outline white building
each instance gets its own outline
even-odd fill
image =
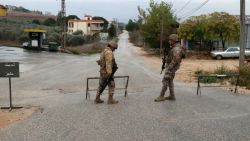
[[[102,24],[105,22],[101,20],[92,20],[92,17],[87,15],[86,14],[83,20],[69,20],[68,23],[68,33],[71,34],[76,31],[80,30],[82,31],[84,35],[93,35],[97,33],[100,33],[103,28],[104,27],[100,24]]]

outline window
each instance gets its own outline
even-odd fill
[[[74,22],[69,22],[69,27],[74,27]]]

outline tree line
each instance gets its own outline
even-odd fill
[[[26,28],[31,28],[44,29],[48,31],[46,34],[46,40],[44,40],[44,44],[46,44],[49,42],[55,42],[59,44],[60,45],[62,37],[61,36],[61,30],[60,26],[64,20],[67,24],[68,22],[67,21],[71,19],[81,19],[74,15],[70,15],[68,16],[64,19],[61,18],[60,13],[59,13],[56,19],[50,18],[43,20],[36,19],[16,18],[10,18],[6,17],[0,18],[0,23],[1,25],[5,25],[4,27],[0,27],[0,40],[7,41],[17,42],[20,44],[27,41],[28,39],[28,34],[22,31]],[[67,46],[74,46],[81,45],[85,43],[90,43],[95,42],[99,40],[99,36],[97,35],[84,35],[81,31],[77,31],[72,34],[69,34],[65,37],[67,37],[66,42]],[[115,27],[112,23],[110,27],[108,27],[109,23],[105,18],[96,16],[97,17],[93,17],[93,20],[102,20],[105,22],[101,25],[104,27],[102,32],[106,32],[109,33],[110,38],[114,38],[116,36],[116,32],[117,32]]]
[[[125,29],[129,31],[130,39],[134,44],[140,46],[145,45],[152,48],[160,48],[161,32],[163,36],[162,41],[164,46],[168,46],[167,38],[170,34],[174,33],[178,33],[180,38],[188,40],[192,42],[199,42],[199,48],[207,48],[217,46],[212,43],[216,42],[220,42],[223,48],[226,48],[226,43],[239,41],[239,35],[240,25],[239,21],[236,17],[225,12],[215,12],[210,14],[197,16],[193,16],[182,22],[178,22],[179,20],[175,14],[171,3],[166,2],[162,1],[163,2],[158,3],[153,0],[150,0],[149,7],[145,10],[138,6],[138,19],[133,20],[129,20]]]

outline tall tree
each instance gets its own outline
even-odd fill
[[[73,19],[80,20],[80,19],[78,16],[74,15],[70,15],[66,17],[67,21],[70,20],[75,20]]]
[[[112,38],[116,36],[116,26],[115,28],[114,24],[111,24],[109,30],[108,28],[109,37]]]
[[[222,43],[222,47],[225,48],[225,45],[226,41],[235,41],[239,40],[240,28],[240,24],[239,20],[237,20],[235,16],[229,15],[228,13],[224,12],[215,12],[211,14],[209,14],[209,20],[208,18],[209,24],[209,30],[212,31],[214,36],[218,38],[219,38]]]
[[[56,26],[56,20],[52,18],[50,18],[46,19],[43,23],[44,25],[49,26]]]
[[[162,27],[163,29],[163,42],[167,43],[167,38],[170,34],[174,33],[176,29],[170,25],[176,23],[176,17],[175,17],[172,9],[172,5],[168,3],[163,1],[159,3],[154,2],[154,0],[150,0],[149,7],[147,10],[144,10],[139,7],[138,6],[139,16],[139,20],[137,20],[141,23],[140,28],[140,32],[145,39],[145,43],[146,41],[150,46],[151,47],[155,48],[159,48],[160,44],[161,34]]]
[[[206,15],[196,16],[191,17],[185,21],[181,23],[180,27],[178,30],[178,32],[181,38],[185,38],[189,40],[193,40],[203,42],[201,41],[205,41],[220,40],[222,44],[223,48],[225,48],[225,44],[228,40],[230,42],[239,40],[239,34],[240,26],[239,22],[235,17],[224,12],[214,12],[214,13]]]
[[[101,20],[105,22],[100,26],[103,26],[103,31],[106,32],[108,28],[109,23],[105,18],[96,16],[91,19],[96,20]]]
[[[135,20],[135,22],[130,19],[127,25],[126,26],[126,30],[128,31],[132,31],[140,29],[139,28],[139,26],[137,22]]]

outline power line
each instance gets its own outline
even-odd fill
[[[210,1],[208,0],[205,1],[200,5],[196,8],[192,10],[185,15],[180,18],[183,19],[190,16],[200,9]]]
[[[192,0],[189,0],[185,5],[178,10],[177,9],[176,14],[180,13]]]

